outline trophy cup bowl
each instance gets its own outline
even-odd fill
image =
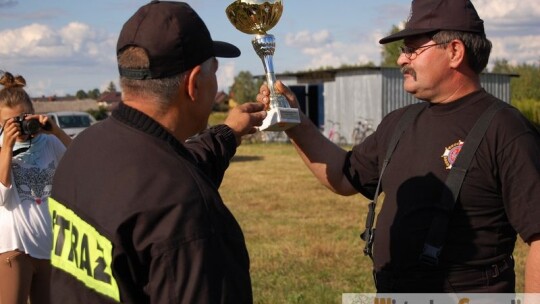
[[[276,80],[273,64],[273,56],[275,49],[275,37],[267,32],[277,24],[283,12],[283,0],[236,0],[226,8],[226,13],[229,20],[235,28],[244,33],[254,35],[252,42],[253,47],[257,54],[261,58],[265,70],[267,83],[270,91],[270,105],[268,114],[263,123],[259,129],[265,131],[283,131],[299,123],[300,119],[298,109],[290,107],[289,103],[283,95],[276,92],[274,87]]]

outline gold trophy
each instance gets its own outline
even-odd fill
[[[267,82],[270,92],[270,108],[267,116],[259,129],[266,131],[283,131],[299,123],[300,119],[298,109],[290,107],[289,103],[283,95],[276,92],[274,86],[276,79],[273,64],[273,56],[275,49],[275,39],[273,35],[266,33],[278,23],[283,11],[283,0],[236,0],[227,7],[226,12],[228,18],[235,28],[244,33],[253,35],[252,44],[257,54],[261,59],[265,69]]]

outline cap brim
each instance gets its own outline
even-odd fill
[[[220,41],[213,41],[214,51],[214,55],[217,57],[228,58],[232,58],[239,57],[241,53],[241,51],[235,46],[229,43]]]
[[[414,36],[421,35],[438,31],[438,29],[434,29],[430,28],[431,29],[406,29],[383,38],[379,41],[380,44],[384,44],[400,40],[409,37]]]

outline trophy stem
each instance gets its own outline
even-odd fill
[[[275,49],[275,37],[270,34],[265,34],[263,35],[257,35],[252,39],[252,44],[257,54],[261,58],[266,74],[266,78],[267,82],[270,92],[270,108],[275,108],[279,107],[284,108],[290,108],[289,104],[284,96],[276,92],[274,87],[276,80],[273,64],[273,56]]]

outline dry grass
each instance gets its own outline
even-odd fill
[[[361,196],[342,197],[334,194],[319,184],[304,165],[290,144],[251,144],[240,147],[226,175],[220,190],[224,200],[239,221],[245,234],[251,259],[251,270],[254,292],[255,303],[341,303],[341,294],[351,292],[358,293],[375,292],[371,276],[371,260],[362,253],[364,242],[359,239],[359,233],[363,230],[366,212],[366,200]],[[516,253],[518,280],[518,292],[523,290],[523,261],[525,254],[525,246],[520,242]]]

